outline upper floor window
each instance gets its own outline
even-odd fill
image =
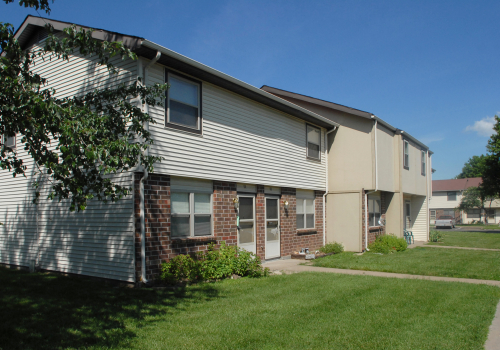
[[[9,137],[5,135],[2,138],[2,143],[5,147],[12,148],[10,149],[16,148],[16,137]]]
[[[457,192],[447,192],[447,201],[455,201],[457,200],[456,193]]]
[[[320,138],[321,133],[319,128],[310,125],[306,125],[307,143],[307,157],[320,160],[320,147],[321,143]]]
[[[409,169],[409,142],[405,140],[404,143],[404,168]]]
[[[421,173],[424,177],[426,174],[426,153],[423,149],[421,152]]]
[[[202,122],[201,103],[201,83],[192,79],[168,72],[166,74],[166,80],[169,85],[166,95],[165,108],[166,106],[166,125],[183,130],[201,133]]]

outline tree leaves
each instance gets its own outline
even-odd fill
[[[122,84],[112,88],[104,88],[66,98],[58,98],[54,89],[49,87],[49,81],[33,69],[37,59],[56,59],[68,62],[75,55],[97,58],[98,65],[106,66],[110,74],[117,74],[118,70],[111,62],[112,57],[118,56],[124,59],[137,59],[136,54],[119,42],[98,41],[92,38],[92,30],[78,29],[74,25],[64,29],[64,37],[53,35],[53,28],[49,25],[45,27],[49,33],[43,48],[35,47],[31,50],[23,50],[15,38],[12,25],[0,23],[0,30],[0,134],[12,137],[16,135],[24,146],[24,150],[31,156],[38,171],[52,181],[48,199],[70,199],[70,210],[85,210],[88,200],[95,198],[104,201],[115,201],[129,193],[132,189],[113,182],[109,175],[132,170],[141,165],[152,173],[154,163],[160,161],[159,157],[146,155],[145,150],[154,142],[144,124],[156,122],[136,102],[146,103],[152,106],[161,105],[167,85],[143,86],[140,81],[128,85]],[[16,150],[0,145],[0,168],[10,170],[14,175],[26,175],[29,170]],[[50,12],[48,1],[25,0],[19,4]],[[37,198],[40,187],[36,187]],[[7,4],[13,0],[4,0]]]

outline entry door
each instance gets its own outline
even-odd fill
[[[412,229],[411,228],[411,208],[410,201],[406,201],[405,204],[405,217],[404,228],[408,230]]]
[[[266,226],[265,249],[265,258],[268,259],[273,258],[280,257],[280,223],[279,216],[280,218],[279,203],[279,197],[266,197]]]
[[[238,198],[239,202],[238,219],[238,246],[252,253],[256,254],[256,246],[255,213],[255,197],[251,195],[239,195]]]

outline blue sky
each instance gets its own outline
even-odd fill
[[[255,86],[267,85],[315,97],[371,112],[424,142],[435,152],[433,159],[434,179],[446,179],[457,175],[469,157],[484,153],[494,115],[500,112],[500,1],[281,1],[187,1],[94,1],[56,1],[52,5],[51,18],[144,37]],[[37,15],[36,11],[23,9],[15,3],[7,5],[1,2],[0,21],[11,23],[17,28],[28,14]]]

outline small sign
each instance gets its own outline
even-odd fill
[[[315,254],[306,254],[305,258],[306,260],[310,260],[315,259]]]

